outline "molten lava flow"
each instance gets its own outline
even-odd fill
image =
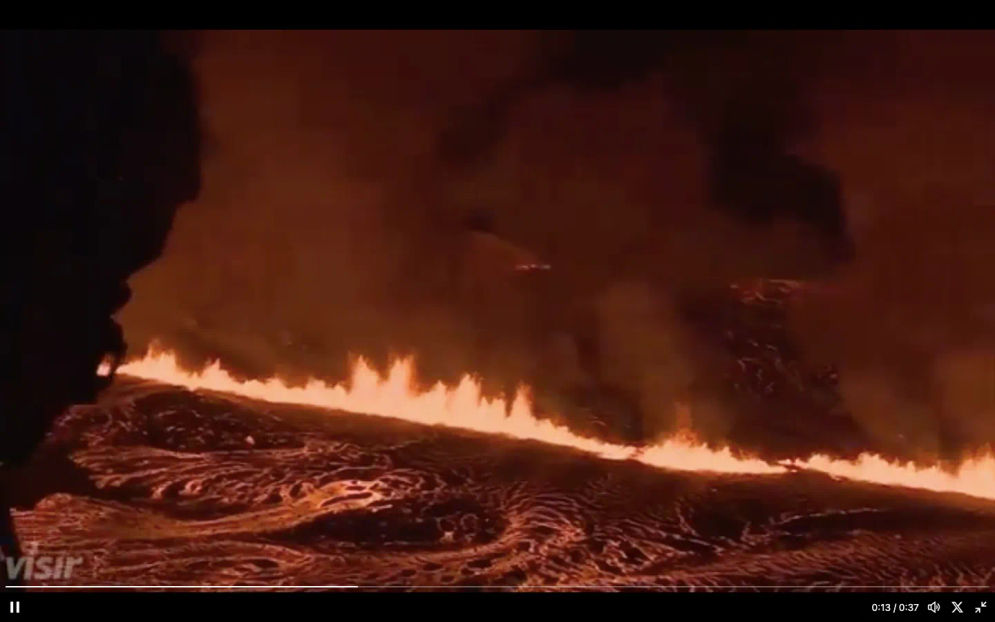
[[[793,461],[793,466],[822,472],[833,476],[888,485],[925,489],[940,492],[956,492],[978,497],[995,499],[995,456],[991,452],[968,459],[960,464],[955,472],[949,472],[937,466],[919,466],[912,464],[897,464],[889,461],[880,456],[868,453],[861,454],[855,461],[838,460],[824,455],[816,455],[804,460]]]
[[[123,374],[182,386],[192,390],[203,389],[230,393],[270,402],[305,405],[399,419],[425,424],[452,427],[569,447],[609,459],[633,459],[652,466],[677,470],[749,474],[773,474],[787,472],[787,466],[770,464],[760,459],[736,456],[727,448],[718,450],[707,447],[685,433],[649,447],[635,447],[609,443],[580,436],[566,428],[535,416],[525,392],[520,390],[510,405],[503,399],[489,399],[483,396],[479,382],[466,375],[455,388],[439,384],[422,392],[415,388],[413,361],[409,359],[397,360],[383,378],[362,359],[357,359],[348,383],[333,385],[311,378],[305,386],[291,387],[280,379],[240,381],[228,374],[217,360],[199,372],[183,370],[171,352],[152,351],[145,358],[123,364],[118,371]],[[818,455],[792,462],[789,466],[826,473],[833,476],[874,483],[959,493],[995,499],[995,456],[990,454],[967,461],[954,474],[935,467],[896,464],[874,454],[864,454],[853,462]]]
[[[233,378],[215,361],[199,372],[190,372],[179,366],[174,353],[152,351],[145,358],[123,364],[118,373],[185,387],[231,393],[268,402],[306,405],[405,420],[425,424],[452,427],[569,447],[609,459],[634,459],[655,466],[673,469],[739,473],[777,473],[787,471],[784,467],[770,464],[758,459],[736,457],[727,449],[717,451],[706,447],[688,437],[674,438],[652,447],[642,448],[609,443],[580,436],[566,428],[534,416],[525,392],[520,390],[510,405],[501,398],[489,399],[483,396],[480,384],[468,375],[455,386],[450,388],[440,383],[425,392],[415,389],[413,360],[407,359],[395,360],[386,377],[382,377],[361,358],[357,360],[347,383],[334,385],[312,378],[303,386],[291,387],[280,379],[241,381]]]

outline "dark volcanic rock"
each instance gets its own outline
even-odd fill
[[[134,382],[121,384],[96,408],[70,410],[59,424],[61,439],[36,459],[47,460],[68,451],[76,480],[51,479],[15,516],[19,533],[42,552],[77,554],[85,558],[72,583],[365,585],[446,586],[652,585],[664,590],[687,586],[808,585],[851,586],[992,585],[995,550],[995,503],[971,498],[847,482],[801,471],[775,477],[668,472],[637,463],[606,461],[552,447],[365,416],[272,405]],[[181,444],[158,442],[171,425],[200,440]],[[244,432],[254,437],[255,444],[235,442]]]

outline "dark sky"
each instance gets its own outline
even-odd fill
[[[839,362],[844,398],[863,430],[886,447],[927,451],[994,440],[992,343],[995,299],[987,255],[995,224],[991,164],[995,155],[995,87],[985,74],[995,59],[995,35],[988,33],[396,32],[265,32],[203,33],[196,61],[206,133],[202,194],[179,212],[164,258],[132,280],[135,296],[121,317],[134,350],[156,337],[181,350],[192,363],[215,355],[243,374],[342,377],[348,351],[385,361],[393,353],[416,353],[425,378],[452,378],[465,371],[482,372],[497,391],[523,380],[541,388],[551,409],[563,404],[566,388],[587,385],[617,388],[633,398],[648,433],[669,430],[677,400],[700,364],[695,340],[678,319],[676,308],[685,291],[753,276],[803,278],[824,284],[826,293],[799,309],[793,318],[803,350],[813,359]],[[514,265],[547,262],[552,270],[523,274]]]

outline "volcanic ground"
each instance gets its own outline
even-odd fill
[[[298,585],[545,587],[586,586],[613,588],[652,586],[657,588],[779,586],[868,589],[873,586],[995,586],[995,502],[956,495],[855,483],[804,471],[772,476],[671,472],[636,463],[606,460],[551,446],[355,414],[273,404],[120,378],[97,405],[73,407],[59,420],[47,444],[24,472],[14,498],[16,527],[26,548],[35,546],[39,554],[81,556],[85,561],[65,583],[80,585]]]

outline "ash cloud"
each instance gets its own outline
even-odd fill
[[[841,371],[841,390],[854,417],[876,442],[895,453],[925,458],[957,458],[995,441],[995,331],[992,241],[995,234],[995,199],[990,172],[995,152],[995,123],[987,112],[995,102],[995,89],[982,75],[995,58],[995,41],[990,33],[930,33],[854,34],[858,45],[876,51],[854,72],[826,76],[819,105],[820,127],[813,147],[822,162],[840,171],[855,249],[854,260],[826,283],[824,291],[797,308],[793,322],[811,356],[837,361]]]
[[[534,386],[540,408],[562,414],[578,428],[641,441],[665,433],[680,423],[675,402],[689,401],[697,377],[721,356],[682,317],[688,299],[738,279],[762,276],[832,281],[839,312],[822,303],[800,307],[792,319],[812,359],[839,361],[845,396],[869,437],[896,451],[908,449],[890,440],[906,416],[920,427],[908,436],[917,447],[934,447],[954,415],[937,415],[930,399],[962,400],[958,383],[981,353],[951,348],[946,336],[935,336],[919,367],[949,380],[929,398],[902,390],[890,358],[861,355],[866,349],[909,361],[878,327],[880,303],[904,309],[901,295],[885,304],[870,296],[867,284],[891,255],[874,249],[928,243],[934,224],[920,229],[902,216],[914,192],[897,163],[920,154],[919,178],[932,175],[926,155],[904,142],[939,103],[931,100],[907,128],[874,134],[878,151],[862,152],[867,122],[843,114],[867,111],[864,100],[887,102],[888,63],[911,62],[907,82],[896,86],[895,102],[919,101],[915,60],[935,43],[903,43],[840,33],[237,32],[203,34],[196,59],[208,142],[201,197],[179,212],[163,258],[131,281],[135,295],[121,317],[132,352],[140,352],[153,337],[180,351],[190,366],[216,356],[239,375],[343,378],[350,352],[384,365],[392,355],[415,353],[423,380],[453,380],[466,371],[482,375],[493,392],[508,392],[522,381]],[[738,414],[717,400],[699,398],[691,408],[692,424],[709,440],[735,438]],[[951,318],[925,309],[907,321],[926,325]],[[939,206],[921,208],[937,222],[947,222]],[[883,399],[895,405],[887,416],[876,414]],[[908,236],[889,236],[902,222]]]

